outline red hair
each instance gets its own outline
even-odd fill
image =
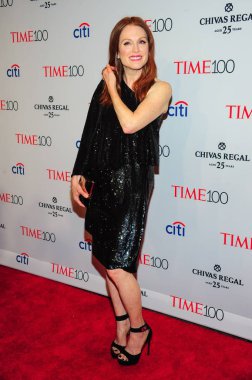
[[[147,36],[148,43],[149,49],[149,54],[148,61],[142,69],[141,77],[136,81],[133,86],[133,90],[137,99],[141,101],[144,99],[150,87],[154,84],[157,73],[157,70],[154,58],[154,39],[152,33],[147,25],[142,18],[138,17],[125,17],[118,22],[113,29],[110,36],[109,49],[109,65],[117,67],[117,71],[115,72],[117,80],[117,89],[120,96],[121,92],[121,83],[123,76],[123,66],[121,62],[117,57],[118,52],[119,42],[120,35],[123,29],[128,25],[133,25],[141,27],[145,32]],[[109,105],[112,103],[106,84],[105,84],[100,100],[102,104]]]

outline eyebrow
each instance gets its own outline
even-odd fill
[[[139,37],[138,40],[143,39],[144,39],[148,40],[147,36],[141,36],[143,37]],[[121,42],[128,41],[132,41],[132,39],[128,38],[123,39]]]

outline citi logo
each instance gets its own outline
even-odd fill
[[[60,181],[71,182],[71,172],[69,171],[60,171],[53,169],[46,169],[48,174],[48,179],[51,180]]]
[[[179,221],[175,221],[177,222],[173,222],[171,225],[167,225],[166,228],[166,230],[167,234],[172,235],[173,235],[181,237],[185,237],[185,229],[186,225],[183,222]]]
[[[168,111],[168,115],[171,117],[187,117],[188,115],[188,104],[186,101],[180,100],[181,101],[177,101],[174,105],[169,106]]]
[[[7,70],[7,76],[10,77],[15,78],[20,77],[20,66],[18,64],[14,64],[8,69]]]
[[[86,22],[84,22],[80,24],[78,28],[74,29],[73,34],[74,38],[89,38],[90,36],[90,24]]]
[[[79,248],[82,250],[90,252],[92,251],[92,242],[90,241],[80,241],[79,244]]]
[[[18,163],[12,167],[12,173],[14,174],[23,175],[25,174],[24,169],[24,164],[20,163]]]
[[[26,253],[25,252],[21,253],[22,254],[16,256],[16,261],[21,264],[26,265],[30,264],[29,263],[29,255]]]
[[[231,119],[250,119],[252,115],[252,107],[250,110],[247,106],[237,105],[226,105],[226,108],[228,108],[228,118]]]

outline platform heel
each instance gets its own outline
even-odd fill
[[[130,328],[130,332],[134,333],[138,333],[143,332],[148,330],[149,331],[141,351],[138,355],[133,355],[128,352],[127,352],[125,348],[122,348],[121,353],[122,354],[127,358],[125,359],[124,359],[118,355],[118,361],[120,365],[124,365],[126,366],[133,365],[137,364],[141,356],[141,354],[145,345],[147,345],[147,355],[151,354],[150,353],[150,345],[152,337],[152,330],[149,325],[146,322],[145,324],[138,328]]]
[[[111,348],[110,350],[112,358],[117,358],[118,356],[122,351],[125,347],[125,346],[120,345],[114,341],[111,344]],[[115,318],[117,322],[123,321],[129,318],[128,314],[125,314],[121,316],[116,316]],[[129,335],[129,332],[128,333]]]

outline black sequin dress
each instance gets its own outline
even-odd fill
[[[95,181],[93,195],[86,213],[85,228],[92,234],[93,240],[92,254],[108,269],[121,268],[132,273],[136,272],[139,252],[145,228],[149,200],[154,184],[154,166],[158,165],[159,157],[159,131],[162,120],[161,116],[141,130],[133,134],[124,134],[114,110],[113,106],[102,106],[99,101],[104,82],[101,80],[92,98],[81,140],[80,146],[73,170],[72,175],[81,175]],[[122,80],[121,87],[121,98],[128,108],[134,111],[139,104],[132,90]]]

